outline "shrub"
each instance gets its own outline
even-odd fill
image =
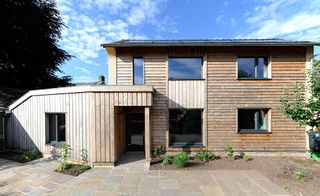
[[[201,160],[199,161],[207,162],[214,159],[215,155],[211,152],[205,149],[203,149],[199,151],[196,155],[196,159]]]
[[[170,165],[171,163],[172,165],[172,161],[173,161],[171,156],[165,155],[164,155],[162,160],[162,164],[166,166]]]
[[[71,164],[68,164],[67,162],[63,162],[59,165],[58,170],[59,172],[63,172],[71,167]]]
[[[39,150],[35,149],[31,150],[33,151],[28,151],[22,154],[19,158],[20,160],[25,161],[31,161],[42,157],[42,154]]]
[[[58,170],[60,172],[64,172],[65,170],[70,168],[72,166],[66,162],[69,157],[70,157],[72,149],[70,145],[66,145],[62,147],[61,148],[59,154],[61,163],[60,164]]]
[[[227,157],[233,157],[233,153],[234,153],[232,146],[229,144],[228,144],[224,147],[224,151]]]
[[[159,156],[165,154],[166,152],[165,147],[163,145],[159,145],[153,149],[153,150],[155,156]]]
[[[182,152],[178,153],[173,157],[173,164],[177,167],[179,168],[186,167],[187,163],[187,162],[189,159],[188,155],[186,154],[188,153]]]
[[[252,159],[249,155],[245,154],[244,153],[243,157],[242,157],[245,162],[252,160]]]

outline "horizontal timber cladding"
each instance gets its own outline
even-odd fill
[[[72,147],[71,158],[77,160],[81,160],[80,154],[80,150],[86,150],[90,162],[115,162],[115,140],[114,142],[115,117],[114,106],[152,106],[152,92],[149,87],[143,93],[143,87],[130,87],[131,91],[123,92],[126,87],[118,87],[118,92],[109,91],[111,87],[105,86],[103,87],[99,86],[100,92],[94,87],[90,89],[94,92],[81,92],[81,90],[71,87],[31,91],[23,99],[19,100],[19,104],[15,103],[10,106],[11,113],[8,119],[7,144],[10,148],[25,150],[31,150],[35,148],[46,154],[53,153],[53,146],[46,144],[45,128],[46,130],[45,119],[45,113],[65,113],[66,117],[66,143]],[[62,90],[64,91],[57,94],[53,94]]]
[[[206,81],[204,80],[171,80],[173,81],[169,81],[168,91],[169,103],[169,108],[205,108],[205,85]]]
[[[207,95],[208,147],[212,150],[223,150],[224,145],[230,143],[236,150],[253,151],[303,151],[305,148],[305,133],[303,128],[293,121],[285,118],[280,109],[280,97],[283,93],[283,87],[294,82],[300,82],[304,83],[304,78],[305,58],[306,52],[304,47],[247,47],[245,48],[229,48],[217,50],[213,48],[208,50],[207,59],[208,63],[207,74]],[[237,108],[271,108],[271,134],[237,134]],[[258,55],[270,56],[272,69],[272,80],[237,80],[237,56],[260,56]]]

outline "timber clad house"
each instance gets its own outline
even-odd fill
[[[304,69],[310,65],[313,54],[313,47],[319,43],[304,41],[289,41],[277,39],[210,39],[208,40],[125,40],[101,45],[108,51],[109,78],[108,85],[98,85],[78,86],[30,91],[9,106],[6,130],[6,147],[15,149],[30,150],[36,148],[46,155],[52,153],[56,145],[69,144],[73,150],[71,158],[75,160],[81,160],[79,151],[84,150],[88,153],[89,161],[95,165],[113,165],[118,160],[120,155],[128,151],[144,151],[146,160],[150,160],[152,147],[162,144],[170,151],[196,151],[203,147],[216,152],[221,152],[226,144],[231,144],[236,151],[268,153],[287,152],[307,152],[307,143],[305,129],[283,115],[280,109],[280,97],[283,93],[283,87],[294,82],[305,83]]]

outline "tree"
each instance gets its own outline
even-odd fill
[[[320,61],[314,61],[312,69],[306,71],[306,75],[307,85],[299,83],[295,83],[289,87],[284,89],[284,94],[280,100],[282,104],[282,108],[285,115],[289,118],[297,122],[302,126],[310,126],[315,128],[320,131],[320,71]],[[310,94],[307,94],[306,89],[310,90]]]
[[[49,0],[1,0],[0,5],[0,86],[5,87],[23,88],[28,89],[46,88],[69,85],[71,80],[71,76],[64,76],[60,78],[55,74],[61,72],[60,66],[71,57],[67,52],[58,47],[58,42],[61,37],[61,30],[64,26],[63,22],[56,7],[55,1]]]

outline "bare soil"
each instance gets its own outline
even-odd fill
[[[183,168],[177,168],[173,165],[165,166],[158,160],[152,161],[150,169],[153,170],[218,170],[256,170],[258,171],[283,188],[292,194],[299,196],[303,195],[310,196],[314,195],[315,196],[320,195],[320,162],[315,161],[310,159],[302,158],[264,157],[255,157],[251,160],[246,162],[241,159],[234,160],[229,158],[222,157],[208,162],[203,162],[196,160],[192,158],[188,162],[187,167]],[[302,173],[306,175],[300,179],[295,178],[293,174],[297,172]]]
[[[77,176],[81,174],[90,169],[92,168],[87,167],[83,167],[83,165],[74,164],[70,164],[70,168],[66,169],[65,171],[61,172],[57,169],[54,171],[56,172],[65,174],[73,176]]]

